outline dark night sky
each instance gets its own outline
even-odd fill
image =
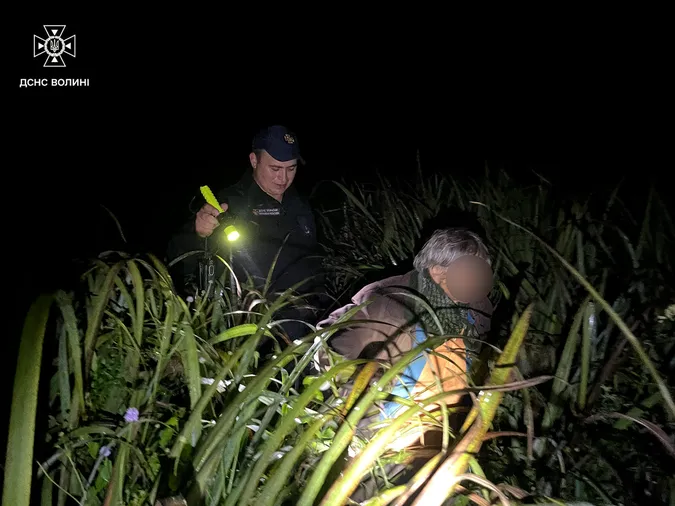
[[[341,43],[324,45],[282,38],[229,35],[232,26],[181,24],[177,34],[165,23],[147,24],[62,21],[67,24],[65,35],[77,35],[77,57],[66,59],[66,69],[42,68],[42,57],[32,58],[32,34],[43,35],[42,16],[32,15],[13,25],[13,71],[3,77],[10,100],[5,101],[6,148],[4,213],[14,256],[30,267],[11,271],[12,280],[30,294],[42,270],[58,269],[62,262],[85,251],[98,252],[114,228],[100,205],[106,205],[120,220],[131,242],[140,248],[156,248],[202,183],[216,187],[233,180],[246,166],[251,137],[258,127],[271,123],[285,123],[297,131],[308,164],[298,176],[298,184],[307,188],[321,178],[366,177],[376,168],[395,174],[414,168],[416,149],[420,149],[423,166],[460,174],[482,169],[485,160],[508,160],[514,170],[534,169],[568,183],[581,176],[583,186],[601,184],[608,169],[615,174],[635,169],[637,159],[642,175],[655,166],[644,157],[652,153],[625,142],[626,134],[619,126],[631,110],[626,103],[620,111],[610,108],[611,99],[589,82],[571,84],[553,70],[539,67],[536,81],[528,80],[519,69],[497,65],[483,76],[485,67],[455,58],[447,66],[427,48],[400,50],[397,45],[353,48]],[[21,78],[89,78],[89,87],[59,88],[18,88]],[[548,80],[562,88],[546,89]]]
[[[616,62],[604,51],[601,63],[582,64],[570,54],[569,33],[562,34],[560,48],[548,48],[545,56],[530,54],[532,41],[522,50],[502,50],[503,40],[483,51],[479,45],[489,31],[482,23],[473,34],[458,34],[456,25],[425,45],[415,34],[415,26],[388,29],[384,37],[371,25],[364,27],[375,43],[365,44],[348,25],[322,40],[310,28],[328,31],[322,17],[314,28],[301,21],[268,29],[259,16],[224,18],[194,9],[200,24],[186,18],[187,4],[165,5],[160,9],[174,18],[138,20],[135,8],[114,19],[108,6],[85,21],[67,16],[61,4],[52,6],[53,14],[31,3],[29,14],[3,18],[6,28],[2,79],[3,167],[3,290],[14,302],[10,327],[4,327],[5,348],[3,370],[11,378],[22,322],[29,302],[37,290],[58,282],[72,257],[99,253],[116,233],[101,204],[115,212],[135,248],[158,248],[201,184],[217,187],[232,180],[246,167],[249,144],[255,129],[268,123],[285,123],[297,131],[308,165],[297,177],[306,188],[321,178],[366,177],[376,168],[392,173],[413,169],[416,149],[420,149],[423,166],[458,174],[481,170],[485,161],[511,160],[507,165],[516,172],[534,168],[570,187],[593,187],[622,174],[632,174],[636,183],[658,171],[672,171],[670,130],[660,127],[673,117],[660,98],[667,85],[663,62],[638,73],[645,90],[635,85],[625,51]],[[67,59],[66,69],[43,68],[41,58],[32,58],[33,34],[43,34],[43,23],[66,23],[66,36],[77,35],[77,57]],[[21,78],[89,78],[89,88],[19,88]],[[9,404],[11,382],[4,382],[3,404]]]

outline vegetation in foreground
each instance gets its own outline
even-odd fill
[[[299,379],[314,353],[338,326],[317,333],[309,321],[307,337],[287,347],[281,342],[273,313],[284,304],[297,303],[290,293],[271,303],[265,295],[242,287],[240,294],[227,288],[222,297],[179,297],[164,265],[152,256],[115,255],[97,259],[83,278],[82,290],[39,297],[27,318],[19,354],[5,471],[3,504],[27,505],[31,494],[44,504],[152,504],[182,495],[192,504],[342,505],[365,475],[381,473],[384,463],[414,458],[413,452],[394,452],[388,446],[403,432],[419,424],[443,428],[447,435],[442,451],[405,486],[383,486],[373,504],[401,504],[416,492],[419,504],[525,504],[587,501],[592,504],[671,504],[675,501],[673,372],[675,367],[673,266],[675,231],[659,194],[651,189],[636,218],[622,202],[622,189],[583,200],[559,199],[544,179],[531,186],[516,185],[505,173],[487,174],[478,181],[460,183],[443,176],[422,177],[421,171],[416,181],[403,184],[382,179],[380,185],[338,184],[342,205],[321,211],[332,295],[342,301],[366,281],[407,266],[424,228],[447,212],[464,211],[480,224],[495,258],[494,329],[473,373],[475,404],[462,431],[450,431],[445,409],[435,418],[415,408],[381,428],[375,438],[367,442],[349,430],[384,393],[367,383],[375,367],[362,361],[339,361],[324,377]],[[279,339],[279,347],[273,359],[262,361],[255,350],[261,339]],[[353,397],[340,397],[338,386],[351,379],[356,385]],[[50,391],[44,405],[37,406],[39,381]],[[402,362],[383,373],[393,379],[406,364]],[[42,372],[36,350],[46,355]],[[49,414],[36,422],[36,409]]]

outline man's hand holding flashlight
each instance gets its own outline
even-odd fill
[[[195,228],[198,235],[203,238],[209,237],[218,226],[219,224],[217,217],[220,213],[216,208],[209,204],[204,204],[203,206],[196,215],[195,224]],[[227,203],[221,203],[220,205],[224,211],[227,211],[228,207]]]

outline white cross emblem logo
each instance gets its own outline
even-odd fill
[[[43,25],[48,36],[46,39],[34,35],[34,58],[45,53],[46,53],[46,59],[43,67],[64,67],[66,66],[62,56],[64,53],[72,57],[76,57],[75,46],[76,38],[75,34],[63,40],[62,35],[67,25]]]

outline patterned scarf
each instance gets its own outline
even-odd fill
[[[427,334],[432,333],[438,335],[447,335],[451,336],[462,335],[466,337],[477,337],[478,333],[475,327],[469,320],[469,305],[452,301],[443,290],[430,276],[427,271],[423,274],[415,273],[416,288],[427,300],[443,328],[439,329],[434,317],[419,301],[415,301],[415,313],[420,319],[420,323]]]

